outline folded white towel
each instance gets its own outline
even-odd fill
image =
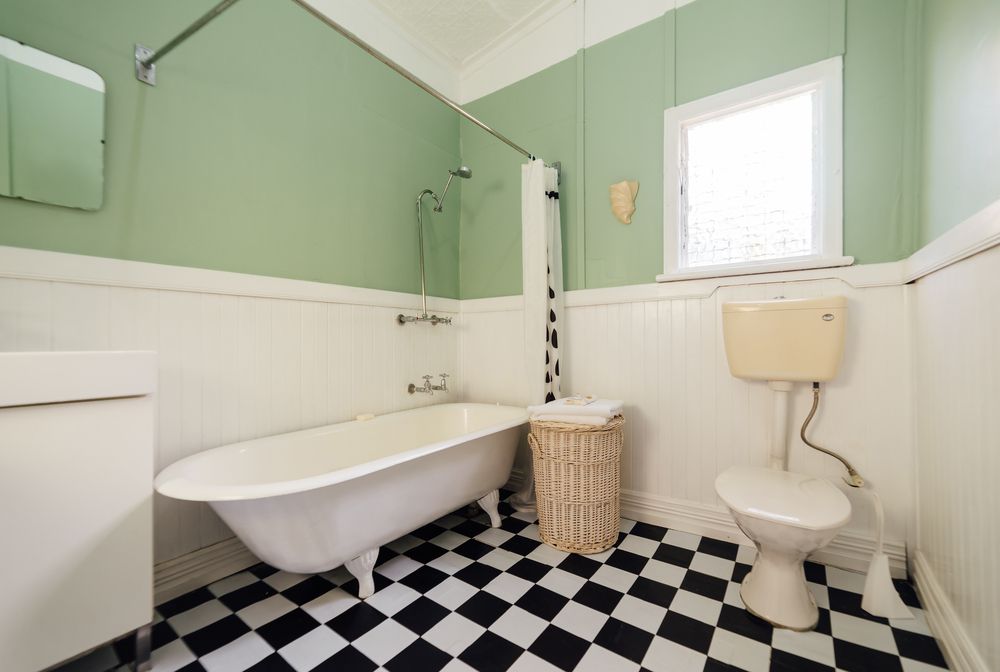
[[[532,416],[531,420],[541,421],[571,423],[570,424],[602,426],[608,423],[609,418],[601,416],[596,416],[548,414]]]
[[[558,399],[546,404],[528,407],[529,414],[535,416],[546,414],[583,416],[592,416],[608,418],[621,414],[623,406],[622,400],[597,399],[586,405],[576,405],[567,403],[565,399]]]

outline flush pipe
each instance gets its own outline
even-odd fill
[[[786,381],[768,381],[768,385],[773,391],[773,415],[772,438],[769,462],[769,467],[778,470],[787,470],[788,444],[789,393],[793,388],[793,383]]]

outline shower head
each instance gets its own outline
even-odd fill
[[[455,170],[449,169],[449,176],[442,194],[435,207],[434,211],[439,213],[442,212],[444,201],[451,183],[454,177],[457,176],[463,179],[468,179],[472,177],[472,170],[468,167],[463,165]]]

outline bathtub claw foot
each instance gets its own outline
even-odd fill
[[[374,587],[373,570],[378,556],[379,548],[368,551],[353,559],[346,562],[344,567],[359,581],[358,596],[361,599],[365,599],[373,595],[374,591]]]
[[[486,512],[490,519],[491,525],[494,529],[501,527],[501,519],[498,511],[499,497],[499,490],[494,490],[477,500],[480,507]]]

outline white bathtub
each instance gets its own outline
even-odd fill
[[[324,572],[343,564],[359,579],[362,598],[372,593],[371,572],[380,546],[477,499],[498,527],[497,489],[507,481],[512,467],[521,427],[528,419],[524,408],[482,404],[444,404],[379,416],[369,421],[354,421],[223,446],[193,455],[165,468],[154,481],[157,492],[176,499],[208,502],[253,553],[273,567],[296,573]]]

